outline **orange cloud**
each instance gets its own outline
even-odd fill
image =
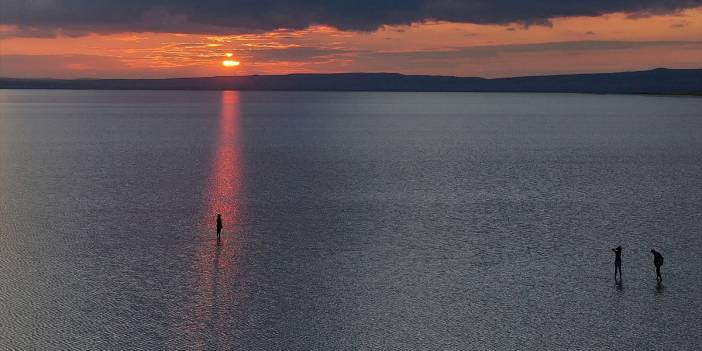
[[[699,67],[702,57],[699,43],[702,37],[702,9],[696,8],[673,14],[634,18],[626,14],[612,14],[596,17],[573,17],[552,19],[551,26],[485,25],[434,22],[401,26],[386,26],[374,32],[361,33],[341,31],[330,27],[318,26],[300,30],[278,30],[257,34],[231,35],[206,35],[155,33],[132,33],[49,38],[5,37],[0,40],[0,75],[19,77],[150,77],[205,76],[235,74],[273,74],[299,72],[380,71],[396,71],[401,73],[500,76],[640,69],[658,67]],[[581,50],[565,50],[556,46],[534,46],[526,53],[526,45],[556,43],[594,42],[605,43],[598,46],[585,44]],[[233,71],[221,64],[226,54],[231,52],[245,64]],[[50,62],[52,58],[62,63],[39,67],[32,62],[44,60]],[[12,26],[0,26],[0,36],[13,30]]]

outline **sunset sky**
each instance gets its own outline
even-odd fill
[[[290,1],[271,0],[209,1],[123,0],[119,1],[56,0],[0,0],[0,77],[107,78],[150,78],[262,74],[351,72],[389,72],[490,77],[637,70],[660,67],[677,68],[702,68],[702,0],[634,1],[623,0],[611,1],[423,0],[330,1],[312,0]],[[226,59],[240,64],[222,65]]]

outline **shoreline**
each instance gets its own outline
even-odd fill
[[[190,78],[142,79],[36,79],[0,78],[0,89],[45,89],[92,90],[148,90],[221,91],[226,90],[249,91],[323,91],[356,92],[433,92],[544,93],[624,94],[649,95],[702,96],[702,69],[655,69],[646,71],[563,75],[535,76],[490,79],[475,77],[408,75],[393,73],[348,73],[229,76]]]

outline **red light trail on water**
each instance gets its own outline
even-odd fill
[[[213,174],[210,181],[209,214],[214,217],[216,213],[221,213],[226,227],[231,230],[233,225],[239,225],[239,194],[241,186],[241,169],[239,123],[239,93],[235,91],[223,91],[221,98],[221,108],[219,120],[219,128],[216,152],[213,167]]]
[[[197,247],[193,268],[197,278],[192,288],[193,292],[189,307],[192,320],[188,321],[185,330],[189,340],[195,343],[195,349],[217,349],[231,347],[236,340],[229,340],[231,327],[227,321],[228,310],[231,306],[241,303],[236,283],[237,269],[237,261],[240,244],[239,218],[240,214],[242,164],[240,148],[241,146],[239,128],[240,121],[239,102],[239,93],[234,91],[221,92],[219,120],[212,169],[207,190],[205,208],[199,236],[195,238]],[[221,242],[216,241],[215,219],[218,213],[222,215],[224,227]]]

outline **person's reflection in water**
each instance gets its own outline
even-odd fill
[[[622,248],[623,247],[619,246],[615,248],[611,250],[615,253],[615,272],[614,276],[615,278],[615,282],[617,279],[617,270],[619,273],[619,279],[621,280],[622,276],[621,269],[621,258]]]
[[[654,264],[656,268],[656,272],[657,276],[656,278],[658,283],[660,284],[662,282],[662,278],[660,269],[663,264],[664,258],[663,260],[663,256],[660,253],[653,249],[651,249],[651,253],[653,253],[654,257]]]
[[[217,214],[216,222],[217,240],[220,241],[221,235],[221,231],[223,227],[222,218],[221,219],[221,214]]]
[[[222,316],[220,313],[223,306],[221,303],[220,288],[220,278],[221,272],[220,259],[222,248],[219,241],[214,253],[211,275],[211,293],[210,312],[208,318],[205,322],[209,335],[206,340],[206,350],[219,350],[223,348],[221,344],[220,336],[224,332]]]
[[[225,349],[220,338],[224,333],[222,315],[222,306],[220,292],[220,276],[221,272],[220,259],[222,252],[222,245],[218,244],[214,251],[214,256],[208,256],[211,267],[208,273],[209,281],[204,281],[210,294],[205,297],[206,300],[201,312],[206,312],[199,316],[204,326],[201,343],[197,349],[210,350],[220,350]]]

